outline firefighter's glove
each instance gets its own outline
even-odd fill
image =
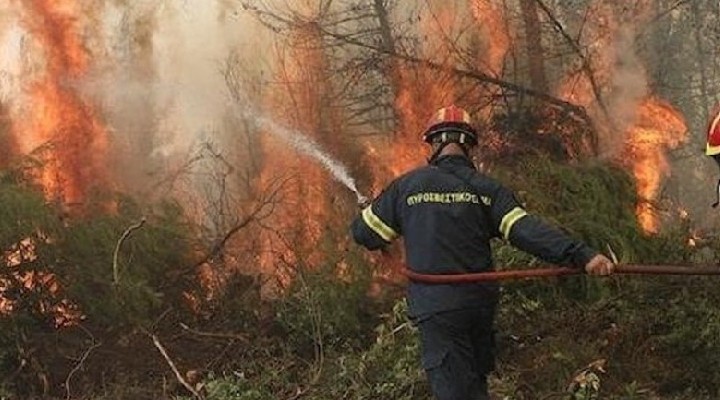
[[[586,273],[590,275],[612,275],[615,269],[615,264],[610,259],[605,256],[601,254],[597,254],[586,264],[584,268]]]
[[[368,198],[362,195],[358,195],[358,201],[357,205],[360,210],[362,210],[366,208],[371,205],[371,200]]]

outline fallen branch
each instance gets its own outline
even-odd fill
[[[199,392],[191,385],[187,381],[182,375],[169,355],[157,336],[158,335],[152,334],[151,337],[155,346],[163,356],[175,375],[177,380],[190,392],[198,399],[204,400],[204,396]]]
[[[249,339],[245,335],[233,333],[224,333],[204,332],[196,330],[183,323],[180,323],[180,327],[184,330],[194,335],[202,337],[216,338],[225,339],[231,339],[240,341],[246,344],[250,343]]]

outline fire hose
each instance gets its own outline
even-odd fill
[[[548,268],[524,269],[516,269],[476,273],[454,274],[425,274],[414,272],[409,269],[405,270],[405,275],[412,281],[423,283],[438,284],[470,283],[548,277],[585,274],[583,269],[560,267]],[[699,276],[720,275],[720,266],[702,265],[689,266],[675,265],[655,265],[625,264],[615,266],[614,274],[639,275],[694,275]]]
[[[542,267],[544,268],[526,269],[511,268],[507,270],[475,273],[441,274],[424,274],[415,272],[409,269],[405,269],[404,273],[409,280],[422,283],[437,284],[471,283],[480,282],[513,280],[573,275],[580,275],[586,272],[581,268],[555,267]],[[703,276],[720,275],[720,265],[655,265],[633,264],[615,264],[614,274],[631,275],[688,275]],[[370,205],[369,198],[354,190],[358,197],[358,207],[362,209]],[[617,258],[611,248],[607,247],[615,262]],[[720,189],[720,180],[718,184]]]

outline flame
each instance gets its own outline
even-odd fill
[[[421,137],[425,123],[435,109],[455,101],[457,83],[453,73],[415,64],[399,63],[395,66],[398,72],[394,75],[396,92],[394,106],[398,121],[398,129],[394,133],[390,145],[390,157],[393,163],[389,167],[389,177],[381,171],[376,172],[382,182],[377,185],[381,186],[388,180],[396,177],[421,164],[427,151]],[[452,32],[451,28],[458,19],[456,2],[450,2],[446,6],[435,9],[431,7],[424,8],[420,17],[420,26],[421,34],[425,39],[422,52],[444,67],[449,68],[454,67],[456,55],[452,46],[445,38]]]
[[[675,148],[686,140],[687,129],[684,117],[670,105],[662,100],[655,97],[649,97],[641,104],[637,123],[630,129],[626,149],[626,153],[631,161],[633,174],[637,183],[637,190],[640,200],[636,212],[640,224],[644,231],[651,233],[657,233],[659,229],[659,217],[651,202],[657,198],[663,178],[670,175],[670,165],[665,154],[666,150]]]
[[[278,204],[266,225],[274,227],[272,231],[264,229],[260,239],[261,252],[260,263],[262,272],[278,278],[281,285],[286,284],[294,274],[298,264],[315,265],[322,259],[321,250],[316,245],[325,231],[325,226],[331,207],[331,183],[329,175],[315,162],[304,157],[298,157],[294,150],[271,135],[266,133],[261,139],[264,161],[258,184],[261,190],[281,185]],[[328,104],[328,83],[323,74],[325,63],[320,34],[315,26],[309,24],[295,30],[289,43],[279,49],[275,81],[281,83],[267,100],[267,106],[275,120],[308,136],[317,142],[325,144],[338,140],[335,134],[339,128],[339,119],[331,115],[332,109]]]
[[[89,189],[106,184],[106,168],[103,161],[107,147],[107,134],[91,105],[82,99],[79,89],[72,83],[87,74],[89,63],[89,55],[83,44],[79,22],[81,13],[79,1],[73,0],[27,0],[22,3],[27,16],[22,21],[44,53],[45,67],[39,78],[28,86],[29,108],[24,116],[15,119],[14,135],[20,151],[26,154],[43,149],[40,155],[44,164],[37,177],[49,197],[66,204],[81,203],[87,198]]]
[[[471,5],[472,13],[476,21],[481,34],[481,38],[483,45],[479,51],[478,62],[482,71],[494,76],[501,76],[505,62],[505,58],[512,44],[512,38],[508,28],[502,6],[495,1],[491,0],[474,0]]]
[[[670,167],[665,154],[667,150],[675,148],[686,139],[687,129],[683,116],[669,104],[651,94],[646,72],[633,49],[638,27],[649,21],[651,7],[649,1],[640,1],[628,8],[610,1],[598,0],[591,5],[587,25],[584,30],[584,43],[588,50],[585,58],[588,64],[579,63],[558,88],[558,97],[585,108],[598,127],[599,145],[601,153],[628,167],[634,175],[639,199],[636,209],[639,224],[646,233],[658,233],[660,222],[654,204],[658,197],[662,180],[670,174]],[[591,70],[593,79],[587,74]]]
[[[84,318],[77,305],[62,296],[62,290],[55,274],[50,272],[30,270],[21,271],[19,267],[24,263],[32,264],[38,259],[37,252],[36,239],[25,238],[0,255],[0,261],[8,271],[7,278],[0,278],[0,315],[11,315],[17,306],[18,290],[21,294],[32,292],[43,292],[48,295],[39,299],[35,305],[42,314],[52,318],[56,328],[72,326]]]
[[[425,128],[425,124],[434,111],[441,107],[460,101],[467,104],[484,104],[483,98],[491,97],[497,89],[487,89],[476,83],[469,85],[459,79],[453,69],[470,67],[490,75],[498,76],[502,74],[505,58],[512,41],[501,6],[494,0],[474,0],[470,4],[473,19],[463,20],[468,10],[455,2],[428,2],[428,6],[422,9],[418,18],[420,34],[422,38],[420,53],[441,68],[432,68],[416,64],[395,62],[391,75],[395,89],[394,109],[398,119],[398,126],[389,145],[391,150],[388,158],[393,161],[388,175],[379,171],[375,174],[380,176],[378,186],[423,163],[427,150],[420,137]],[[488,107],[482,107],[475,113],[487,117],[493,111]],[[477,54],[476,59],[468,61],[463,47],[470,49],[472,54]],[[473,38],[462,36],[467,30],[476,34]]]

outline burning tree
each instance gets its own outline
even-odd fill
[[[561,96],[588,109],[599,127],[599,141],[601,154],[629,165],[636,179],[640,201],[637,211],[640,224],[648,232],[656,233],[659,227],[658,216],[652,204],[656,202],[662,175],[669,173],[664,151],[677,147],[684,140],[687,130],[683,117],[667,103],[658,100],[652,96],[647,75],[634,50],[638,24],[643,25],[650,16],[649,2],[638,2],[633,9],[624,8],[620,12],[615,4],[597,0],[588,11],[594,15],[584,39],[588,50],[578,71],[572,73],[560,87],[559,92]]]
[[[88,71],[90,60],[80,32],[85,10],[80,9],[80,3],[74,0],[54,1],[38,0],[22,2],[25,26],[32,35],[36,45],[43,56],[43,65],[37,73],[37,78],[27,89],[28,105],[21,115],[15,117],[14,131],[19,150],[24,154],[37,153],[43,165],[37,176],[49,197],[66,204],[84,203],[93,188],[107,186],[109,182],[105,162],[107,147],[107,134],[103,123],[93,107],[81,94],[76,84]]]

